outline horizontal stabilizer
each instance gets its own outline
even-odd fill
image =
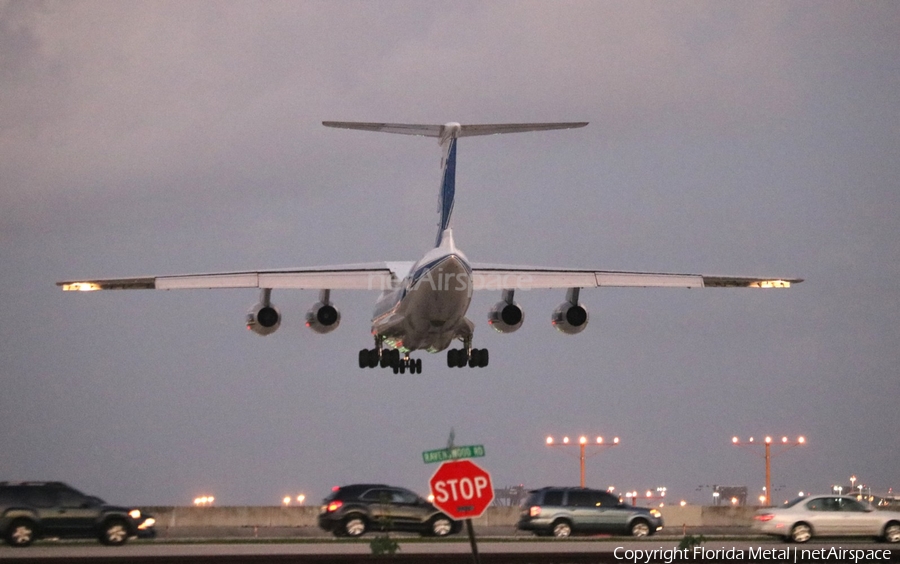
[[[483,124],[463,125],[453,122],[441,125],[384,123],[324,121],[323,125],[330,127],[399,134],[424,136],[437,138],[450,137],[461,137],[548,130],[578,128],[586,126],[588,122],[525,123],[517,124]]]

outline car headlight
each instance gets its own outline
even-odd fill
[[[661,518],[662,515],[661,514],[658,510],[654,509],[651,509],[650,512],[651,516],[655,517],[656,518]]]
[[[148,518],[142,523],[138,526],[138,529],[143,530],[147,529],[154,526],[155,524],[155,519],[151,517],[149,518]]]
[[[137,520],[141,518],[141,514],[140,510],[136,509],[134,509],[129,512],[129,516],[133,519]]]

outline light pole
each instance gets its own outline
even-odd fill
[[[589,443],[587,437],[582,435],[577,442],[571,442],[568,436],[563,437],[562,442],[556,442],[552,436],[547,436],[546,443],[549,446],[573,446],[578,445],[580,449],[580,487],[585,488],[585,458],[588,456],[593,456],[600,453],[598,452],[604,448],[619,445],[619,437],[614,437],[612,442],[606,442],[602,436],[597,436],[595,442]],[[596,447],[599,451],[586,456],[586,448],[589,446]]]
[[[771,447],[773,440],[771,436],[766,436],[763,442],[765,447],[764,455],[765,459],[765,506],[771,506],[772,502],[771,493],[771,458],[776,455],[796,446],[804,445],[806,441],[805,437],[801,436],[795,441],[790,441],[787,436],[781,438],[781,443],[784,448],[777,452],[771,453]],[[755,443],[753,437],[750,437],[748,443],[742,443],[738,437],[734,436],[732,439],[733,444],[737,446],[753,446],[760,443]]]

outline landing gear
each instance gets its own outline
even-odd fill
[[[408,353],[401,357],[400,351],[396,349],[386,349],[382,348],[382,339],[376,339],[376,347],[372,349],[363,349],[359,351],[358,358],[358,364],[361,369],[368,368],[391,368],[395,374],[399,373],[404,374],[407,370],[412,374],[422,373],[422,359],[410,359]]]
[[[471,368],[482,368],[487,366],[489,362],[489,354],[487,349],[476,349],[463,348],[461,349],[449,349],[447,352],[447,363],[448,367],[452,368],[456,367],[461,368],[468,365]]]
[[[410,359],[407,354],[393,369],[394,373],[404,374],[408,370],[410,374],[421,374],[422,368],[422,359]]]
[[[379,349],[375,348],[376,349],[363,349],[359,351],[358,359],[359,367],[362,368],[376,368],[382,360],[382,356]]]

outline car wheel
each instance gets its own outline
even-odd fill
[[[129,531],[125,522],[118,519],[114,519],[104,523],[99,539],[104,545],[113,546],[118,546],[124,544],[127,540],[129,536]]]
[[[552,530],[554,537],[559,538],[566,538],[570,536],[572,532],[571,524],[568,521],[562,520],[553,524]]]
[[[345,536],[354,537],[358,537],[362,535],[366,532],[367,526],[365,519],[361,516],[357,515],[352,515],[345,520],[343,525]]]
[[[12,547],[25,547],[30,545],[35,539],[36,534],[34,525],[29,520],[17,520],[11,524],[6,534],[6,540]]]
[[[650,526],[645,520],[641,519],[636,519],[632,524],[630,528],[630,532],[631,536],[636,538],[645,537],[650,535]]]
[[[442,515],[438,515],[430,521],[429,533],[436,537],[444,537],[452,533],[453,529],[453,522],[447,517]]]
[[[797,543],[804,543],[810,540],[812,536],[811,528],[806,523],[799,523],[794,525],[790,534],[791,540]]]
[[[900,542],[900,523],[894,522],[889,522],[885,527],[883,537],[882,537],[885,542],[891,543],[895,543]]]

